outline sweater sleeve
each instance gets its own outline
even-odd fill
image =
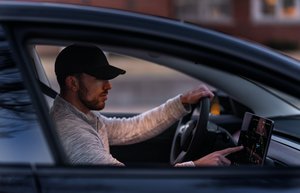
[[[167,101],[167,102],[153,109],[134,117],[130,118],[110,118],[102,117],[103,125],[107,127],[108,137],[110,145],[123,145],[137,143],[151,138],[159,134],[165,130],[173,124],[183,116],[187,114],[188,111],[181,102],[179,95]]]
[[[175,164],[175,167],[196,167],[193,161],[186,161],[188,162],[184,162]]]

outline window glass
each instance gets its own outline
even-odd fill
[[[167,100],[171,98],[203,83],[199,80],[193,78],[175,70],[151,62],[136,58],[114,53],[105,52],[105,53],[110,64],[126,70],[126,74],[111,80],[112,88],[109,93],[105,108],[102,112],[117,113],[140,113],[162,104]],[[46,77],[43,82],[54,90],[59,94],[59,88],[54,71],[54,67],[55,59],[59,52],[63,47],[43,45],[38,45],[36,47],[40,60],[45,71]],[[229,96],[225,93],[218,90],[207,84],[215,93],[216,97],[211,104],[211,114],[215,115],[226,114],[231,114],[232,110],[229,104]],[[53,98],[45,96],[50,108],[53,103]]]
[[[0,38],[0,113],[0,163],[12,164],[15,163],[53,163],[49,150],[42,134],[40,125],[34,108],[31,102],[31,99],[28,92],[23,84],[22,77],[13,59],[7,42],[2,38]],[[3,36],[1,29],[0,30],[0,36]]]
[[[110,63],[121,68],[125,69],[127,73],[112,80],[113,89],[110,92],[110,97],[108,101],[106,111],[119,111],[121,112],[130,110],[132,112],[142,112],[161,104],[170,98],[190,89],[200,84],[200,81],[192,78],[182,73],[160,65],[139,59],[130,57],[122,56],[124,55],[109,54],[108,59]]]
[[[278,21],[287,23],[288,22],[299,22],[300,20],[299,16],[300,8],[300,1],[298,0],[252,0],[252,9],[253,7],[252,16],[255,21],[262,22],[278,22]]]
[[[283,16],[286,17],[293,17],[297,15],[296,3],[295,0],[282,0],[282,9],[281,11]]]
[[[232,1],[230,0],[203,0],[199,1],[189,0],[177,0],[176,3],[177,11],[177,15],[179,19],[181,19],[192,22],[206,22],[210,23],[211,22],[213,23],[218,22],[222,23],[231,22],[232,18]]]
[[[262,3],[261,10],[262,8],[262,13],[267,16],[275,16],[276,10],[276,6],[277,0],[263,0]]]
[[[227,0],[223,1],[225,0],[219,1],[221,0],[212,0],[207,3],[208,10],[207,15],[206,17],[209,18],[215,19],[217,20],[226,17],[230,17],[231,13],[231,6],[229,1]]]
[[[178,18],[183,20],[190,21],[197,20],[198,10],[198,5],[197,1],[191,0],[177,0],[176,3],[177,11],[176,13]]]
[[[142,112],[161,104],[170,98],[175,96],[189,89],[199,85],[200,81],[176,71],[150,62],[139,59],[118,54],[105,52],[105,53],[110,64],[126,70],[126,75],[121,75],[111,81],[112,88],[109,92],[109,96],[105,107],[104,112]],[[53,46],[36,46],[39,55],[48,79],[50,86],[57,92],[59,92],[59,88],[54,71],[54,65],[56,56],[62,48]],[[52,100],[49,105],[52,106]]]

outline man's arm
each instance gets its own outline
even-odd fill
[[[227,166],[231,164],[231,161],[225,157],[228,155],[236,152],[237,152],[243,149],[243,146],[237,146],[239,147],[235,147],[227,148],[222,150],[216,151],[201,158],[197,160],[193,161],[196,167],[201,166]]]
[[[195,167],[214,166],[227,166],[231,164],[231,162],[230,160],[226,158],[226,156],[232,153],[237,152],[243,149],[243,146],[237,146],[239,147],[234,147],[225,149],[211,153],[197,160],[193,161],[189,161],[175,164],[175,167]]]
[[[109,143],[112,145],[121,145],[132,144],[147,140],[161,133],[168,128],[182,117],[182,116],[187,114],[188,112],[181,103],[180,96],[178,96],[169,100],[165,103],[157,107],[132,118],[106,118],[102,116],[99,120],[103,122],[103,126],[107,128]]]
[[[196,103],[203,97],[209,97],[211,98],[215,95],[204,85],[199,86],[199,87],[192,89],[187,92],[182,94],[151,110],[141,114],[135,117],[126,119],[119,119],[115,118],[109,119],[103,117],[104,124],[108,129],[108,135],[110,144],[119,145],[131,144],[143,141],[151,138],[159,134],[168,128],[182,117],[188,113],[188,109],[185,108],[185,106]]]

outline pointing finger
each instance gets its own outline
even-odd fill
[[[223,156],[221,156],[220,159],[222,163],[222,165],[230,165],[231,163],[231,161],[225,157]]]
[[[234,147],[228,148],[218,151],[218,153],[223,154],[221,155],[226,156],[232,153],[237,152],[243,149],[243,146],[237,146],[239,147]]]

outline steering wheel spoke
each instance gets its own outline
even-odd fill
[[[186,153],[185,151],[181,151],[178,155],[174,162],[175,163],[180,163],[183,158],[185,157]]]

